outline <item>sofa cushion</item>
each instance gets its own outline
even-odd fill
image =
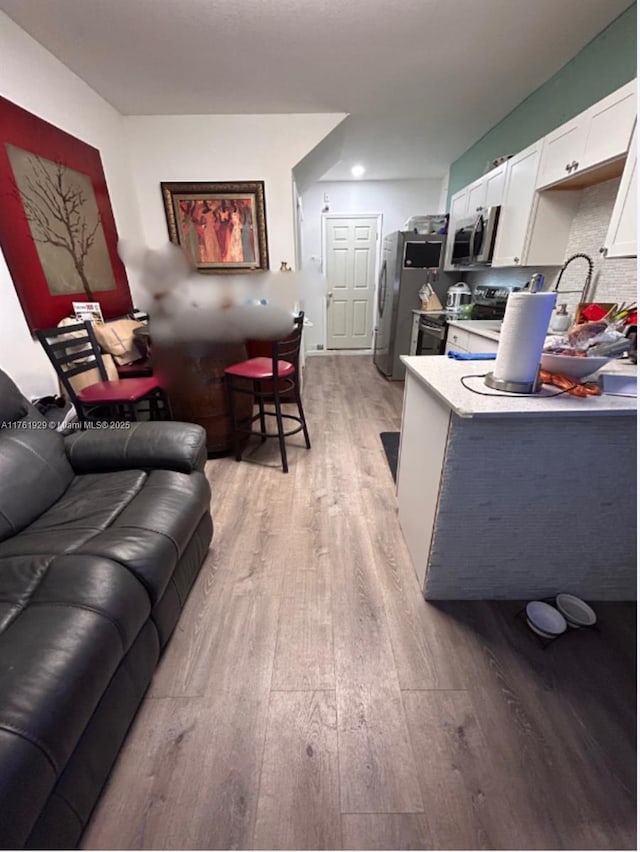
[[[75,552],[103,556],[126,565],[146,588],[153,604],[161,597],[203,514],[209,510],[210,492],[207,480],[201,472],[188,475],[165,470],[155,470],[150,472],[143,488],[104,532],[85,541]]]
[[[0,627],[0,751],[6,758],[0,778],[0,802],[3,808],[20,791],[29,796],[34,820],[42,807],[74,749],[117,668],[148,618],[150,610],[148,596],[140,584],[126,568],[105,560],[69,555],[55,558],[23,557],[0,560],[0,598],[3,602],[3,616]],[[27,770],[38,772],[38,781],[24,777]],[[31,827],[20,826],[19,836]]]
[[[128,650],[150,612],[150,603],[143,587],[125,566],[103,559],[64,553],[59,556],[34,556],[26,555],[0,558],[0,648],[4,649],[5,635],[15,620],[20,618],[28,607],[72,607],[95,612],[112,623],[120,639],[123,654]]]
[[[134,470],[100,474],[91,474],[75,477],[66,491],[51,507],[18,535],[0,543],[0,557],[23,554],[55,555],[76,550],[81,544],[107,528],[141,490],[147,477],[146,473]]]
[[[151,602],[155,604],[162,595],[177,564],[203,515],[209,508],[210,490],[205,476],[199,472],[188,475],[165,470],[135,471],[78,475],[61,499],[25,530],[0,544],[0,559],[11,556],[39,554],[49,556],[71,553],[106,558],[123,565],[135,575],[147,590]]]
[[[73,470],[66,457],[62,436],[56,432],[46,428],[46,423],[30,425],[45,428],[0,429],[0,542],[19,532],[35,520],[63,495],[74,477]]]

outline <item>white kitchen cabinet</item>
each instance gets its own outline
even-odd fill
[[[486,177],[484,176],[475,181],[467,187],[466,210],[466,215],[471,216],[480,211],[485,206],[487,189],[487,184]]]
[[[448,329],[445,355],[450,349],[469,352],[467,342],[470,333],[452,325],[450,325]]]
[[[637,257],[637,124],[634,129],[624,170],[612,214],[605,242],[605,256],[609,258],[616,257]]]
[[[544,137],[543,152],[536,187],[541,188],[557,183],[567,178],[572,172],[571,163],[575,161],[576,155],[582,154],[587,133],[587,128],[583,113],[579,114]]]
[[[452,196],[450,208],[450,220],[455,221],[465,216],[467,211],[468,187],[465,187],[464,189]]]
[[[534,198],[536,178],[541,152],[542,143],[538,142],[516,155],[507,162],[504,194],[492,264],[494,266],[513,266],[524,264],[525,241]]]
[[[448,237],[445,249],[445,260],[444,267],[445,271],[451,271],[456,269],[451,262],[454,238],[455,222],[466,215],[468,196],[468,186],[456,193],[451,199]]]
[[[587,135],[584,152],[574,173],[588,169],[610,160],[622,157],[628,150],[637,112],[636,91],[636,80],[634,79],[594,105],[587,110]]]
[[[571,224],[575,215],[580,196],[578,190],[536,192],[535,185],[542,151],[543,139],[511,158],[507,164],[504,194],[492,264],[495,267],[561,265],[564,260]]]
[[[636,114],[636,80],[632,81],[590,107],[544,137],[543,151],[536,185],[538,189],[556,185],[566,180],[624,156],[627,150]]]
[[[448,355],[449,352],[460,352],[467,353],[470,351],[465,348],[452,343],[448,339],[445,348],[445,355]]]
[[[479,334],[469,332],[467,339],[467,350],[472,353],[488,353],[497,352],[498,346],[498,341],[492,339]]]
[[[458,351],[470,353],[482,353],[497,352],[498,342],[495,338],[495,331],[487,329],[484,321],[471,321],[462,321],[460,326],[457,321],[449,324],[445,354],[451,351]],[[476,332],[476,323],[480,327]]]
[[[484,203],[486,207],[498,206],[502,205],[507,167],[507,161],[484,176],[486,184],[486,191]]]

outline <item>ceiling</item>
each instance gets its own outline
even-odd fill
[[[359,161],[367,168],[364,179],[439,178],[460,154],[559,69],[630,4],[627,0],[341,0],[0,0],[0,8],[123,114],[348,113],[340,161],[324,177],[350,180],[350,166]]]

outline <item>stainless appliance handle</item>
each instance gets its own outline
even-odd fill
[[[475,256],[474,252],[475,246],[475,237],[478,224],[481,219],[481,215],[479,215],[474,222],[472,230],[470,235],[469,242],[469,254],[470,262],[473,263]]]
[[[382,317],[386,301],[387,291],[387,261],[383,260],[380,272],[378,288],[378,311],[379,317]]]
[[[485,220],[482,213],[478,217],[476,231],[475,229],[473,252],[474,257],[478,259],[484,255],[485,249]],[[480,244],[477,251],[475,245],[476,237],[479,237]]]

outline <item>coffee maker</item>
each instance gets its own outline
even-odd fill
[[[446,308],[447,312],[457,315],[463,306],[470,304],[472,300],[472,296],[470,288],[463,282],[459,282],[447,289]]]

